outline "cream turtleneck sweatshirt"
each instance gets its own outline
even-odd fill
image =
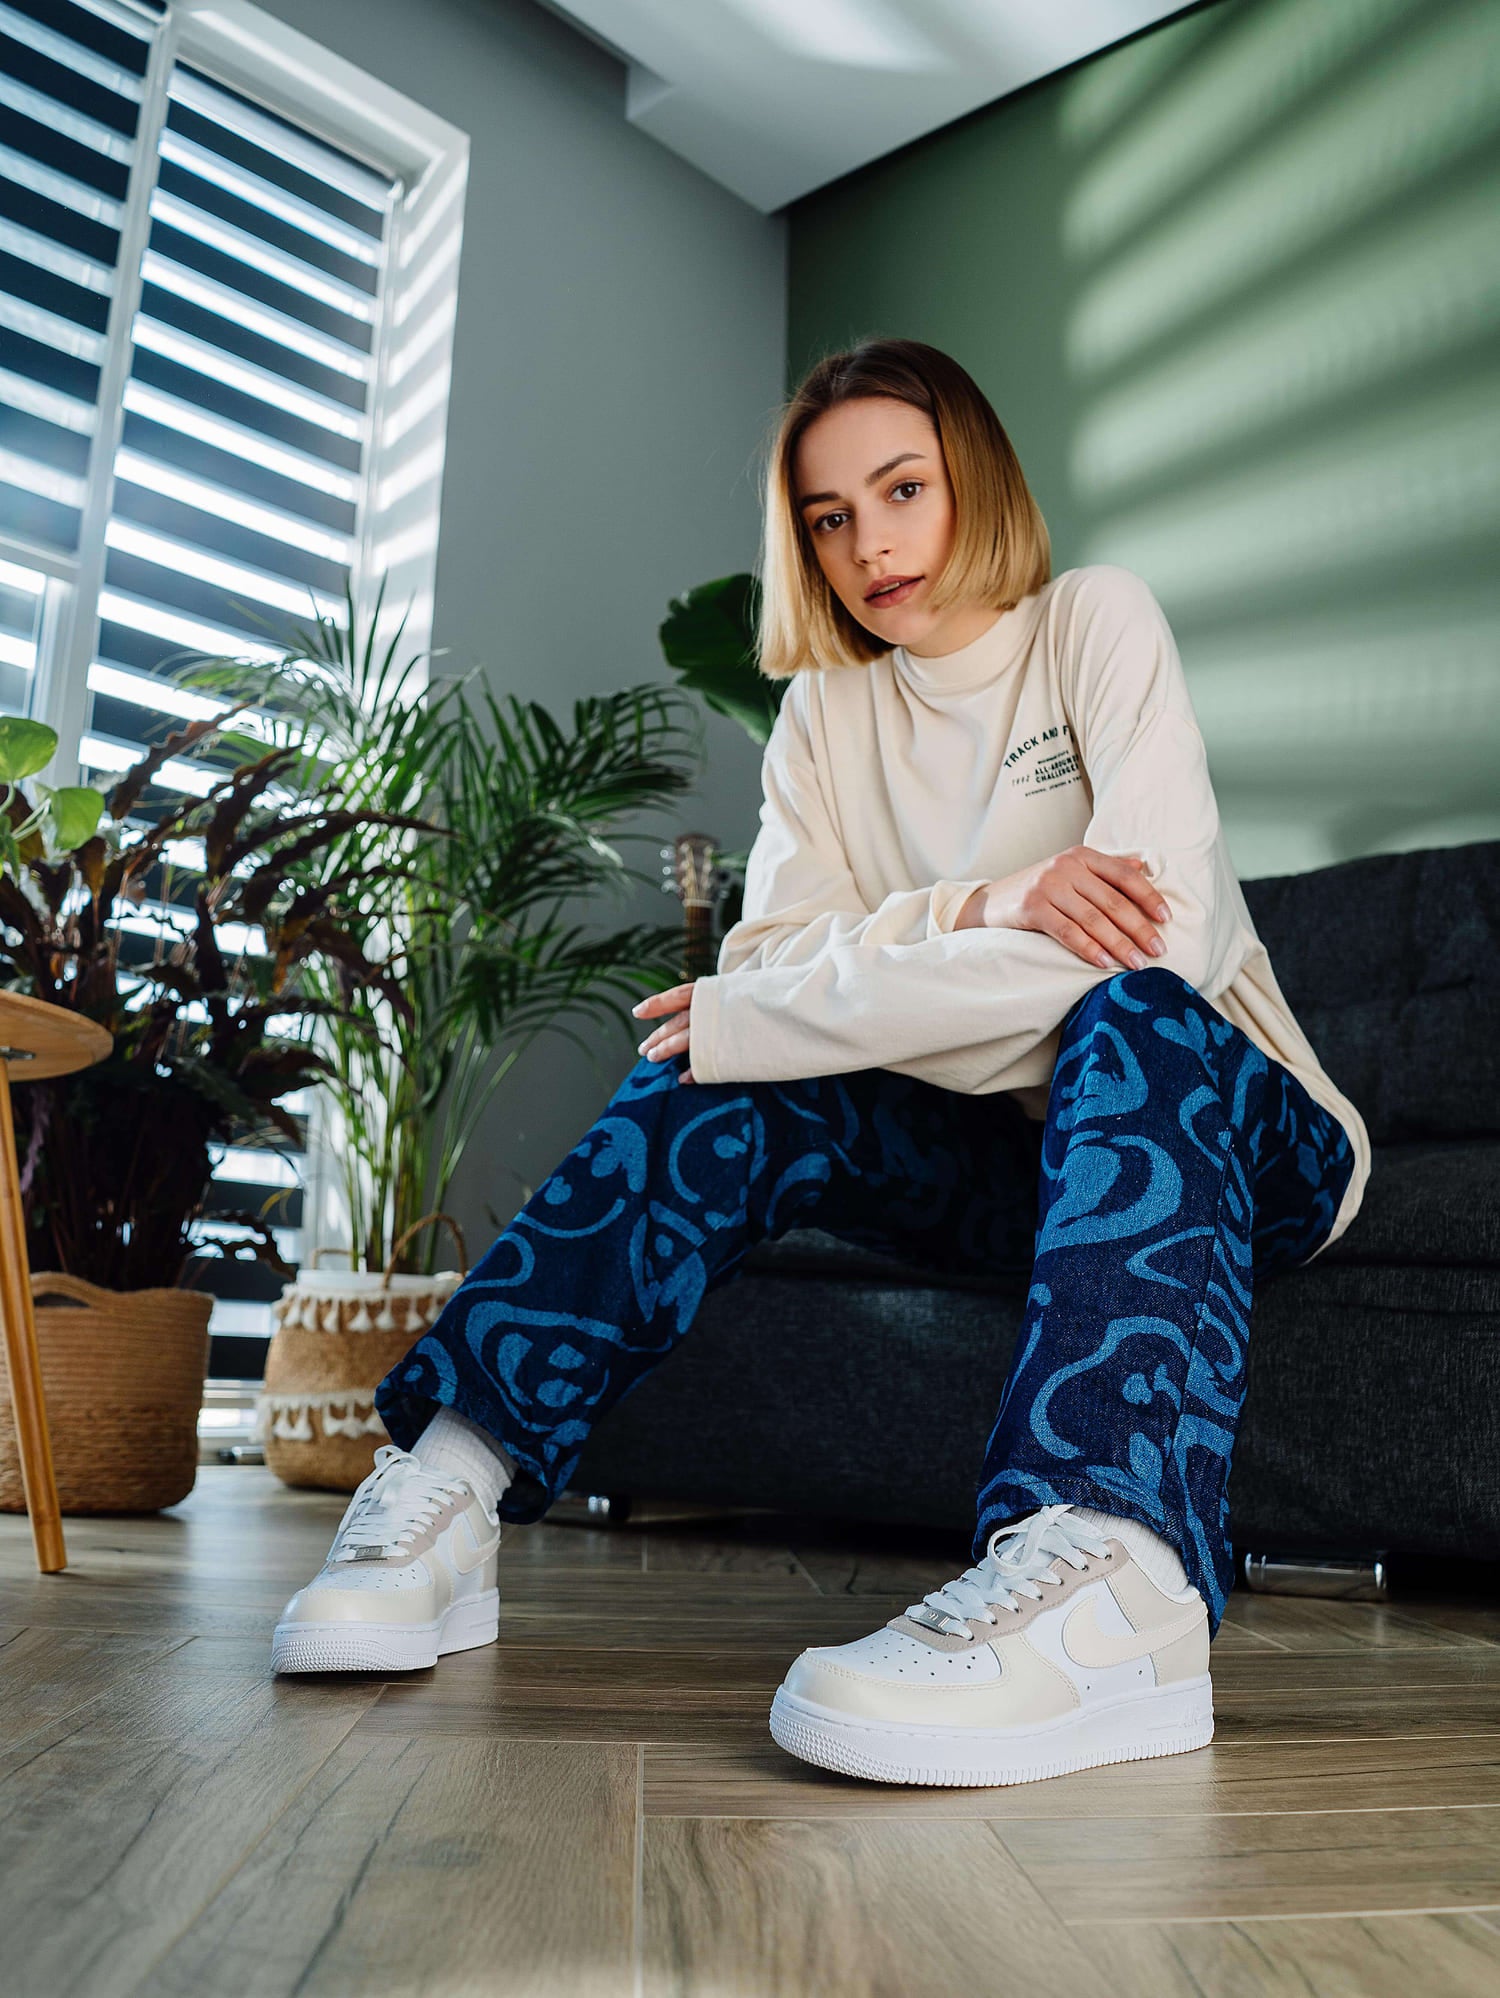
[[[1172,916],[1158,927],[1167,951],[1148,962],[1175,970],[1338,1119],[1352,1141],[1356,1166],[1325,1247],[1345,1231],[1359,1207],[1370,1168],[1369,1136],[1357,1109],[1334,1087],[1288,1006],[1255,930],[1224,840],[1200,733],[1172,632],[1149,586],[1129,570],[1099,563],[1065,572],[1006,612],[974,642],[936,658],[895,649],[863,667],[802,671],[789,683],[764,753],[760,827],[748,859],[742,917],[722,938],[715,975],[697,978],[691,993],[689,1068],[699,1082],[786,1080],[883,1066],[962,1093],[1008,1092],[1033,1119],[1044,1118],[1063,1017],[1096,982],[1114,975],[1040,931],[954,925],[973,890],[1079,843],[1113,854],[1140,853]]]

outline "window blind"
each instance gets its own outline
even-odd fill
[[[273,650],[256,618],[309,621],[314,606],[340,616],[359,531],[393,181],[182,60],[171,71],[113,477],[86,728],[79,753],[86,780],[103,784],[208,703],[171,685],[161,668],[183,650],[269,658]],[[220,1155],[201,1236],[228,1240],[244,1232],[222,1218],[235,1209],[269,1214],[283,1255],[301,1260],[302,1156],[233,1143]],[[281,1279],[261,1263],[207,1260],[194,1281],[215,1293],[212,1374],[258,1376]],[[138,910],[134,949],[149,953],[152,927],[170,914],[161,901]],[[168,764],[161,774],[176,789],[206,789],[210,772]],[[173,900],[191,901],[192,854],[183,854]],[[167,791],[149,787],[143,810],[159,810]]]
[[[308,620],[313,604],[337,613],[354,558],[391,181],[180,62],[171,77],[114,479],[89,722],[81,759],[96,773],[122,768],[196,706],[154,677],[163,659],[184,649],[270,657],[272,651],[254,617]]]
[[[77,550],[110,308],[119,275],[120,244],[152,32],[149,20],[107,19],[76,0],[0,0],[0,532],[41,552],[70,555]],[[1,580],[0,623],[9,656],[34,637],[41,581],[14,574]]]

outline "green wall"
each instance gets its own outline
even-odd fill
[[[974,374],[999,411],[1048,520],[1057,571],[1091,561],[1121,562],[1151,582],[1177,634],[1236,865],[1243,876],[1298,870],[1355,855],[1500,836],[1500,365],[1500,8],[1485,0],[1219,0],[978,113],[810,197],[790,210],[789,365],[794,378],[815,356],[871,332],[920,338],[951,351]]]

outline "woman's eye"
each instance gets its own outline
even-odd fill
[[[813,522],[814,532],[831,531],[838,526],[848,517],[846,511],[840,510],[823,515]],[[913,479],[898,482],[891,490],[892,497],[903,492],[909,491],[914,495],[922,490],[924,481]]]

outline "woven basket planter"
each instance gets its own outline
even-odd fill
[[[117,1292],[62,1273],[38,1272],[31,1276],[41,1375],[61,1510],[65,1515],[152,1511],[178,1504],[194,1487],[198,1458],[198,1422],[209,1351],[210,1295],[174,1287]],[[0,1511],[22,1512],[24,1497],[8,1380],[0,1366]]]
[[[468,1268],[461,1235],[452,1223],[466,1271],[446,1271],[429,1277],[357,1272],[301,1270],[272,1308],[275,1327],[268,1350],[264,1386],[257,1403],[257,1433],[268,1466],[288,1486],[351,1492],[373,1470],[375,1448],[391,1439],[374,1407],[373,1388],[433,1323]],[[440,1216],[428,1216],[399,1240],[390,1263],[415,1229]]]

